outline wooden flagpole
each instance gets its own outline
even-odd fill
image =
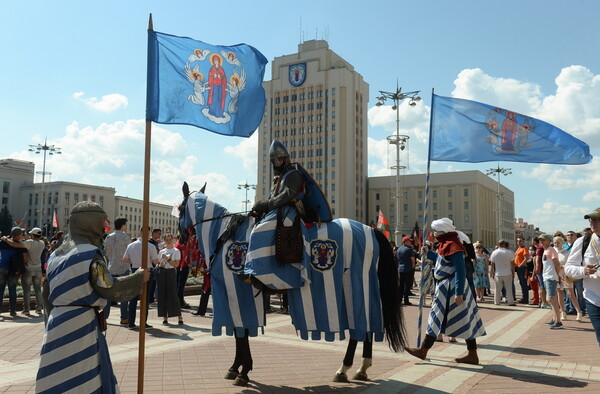
[[[146,119],[145,136],[144,180],[143,200],[142,231],[142,246],[141,267],[147,270],[149,230],[149,200],[150,178],[151,138],[151,120]],[[147,313],[147,285],[144,284],[141,295],[140,306],[139,335],[138,362],[138,378],[137,393],[142,394],[144,387],[145,348],[145,333]],[[148,30],[153,30],[152,14],[150,13],[149,17]]]

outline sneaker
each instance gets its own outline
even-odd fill
[[[13,311],[11,311],[10,314],[11,317],[16,317],[17,315],[17,313]]]
[[[133,323],[132,324],[128,324],[128,329],[133,330],[137,328],[137,325]]]
[[[27,316],[31,316],[31,314],[29,310],[25,311],[25,310],[21,312],[23,315]]]
[[[508,304],[508,306],[518,306],[514,303],[510,303],[512,304]]]
[[[550,326],[550,329],[561,329],[563,328],[563,324],[560,322],[556,322],[556,323]]]
[[[551,325],[551,326],[555,324],[555,321],[553,320],[551,320],[545,323],[547,325]]]
[[[577,313],[576,321],[580,322],[582,321],[582,317],[581,313]]]
[[[547,303],[545,304],[544,304],[540,307],[543,309],[551,309],[551,306]]]
[[[128,325],[128,320],[126,319],[121,319],[120,322],[121,325]]]

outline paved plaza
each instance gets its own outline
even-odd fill
[[[375,344],[368,382],[333,383],[332,379],[345,354],[346,342],[304,341],[296,336],[288,315],[276,313],[269,314],[265,335],[251,339],[254,368],[248,388],[237,387],[222,377],[234,359],[234,340],[228,336],[212,337],[211,332],[211,318],[191,315],[192,310],[184,310],[185,325],[163,326],[156,314],[155,304],[150,307],[149,323],[155,327],[147,330],[144,393],[299,393],[303,392],[334,393],[358,392],[365,393],[497,392],[526,393],[565,392],[600,392],[600,353],[591,324],[586,317],[580,324],[570,315],[563,330],[550,330],[544,323],[550,319],[550,310],[529,306],[510,307],[505,304],[497,306],[488,301],[480,305],[480,312],[488,334],[479,341],[480,366],[456,364],[453,359],[466,353],[465,341],[436,343],[429,353],[430,361],[420,361],[405,353],[393,354],[383,342]],[[39,316],[10,318],[5,311],[0,318],[0,393],[33,393],[43,331],[43,318]],[[112,361],[121,392],[134,394],[137,390],[138,344],[139,333],[119,325],[118,308],[112,308],[107,335]],[[416,342],[417,305],[403,307],[411,346]],[[359,344],[353,368],[349,371],[350,378],[360,364],[361,345]],[[198,305],[199,296],[190,296],[185,299],[193,306]],[[273,306],[278,309],[277,298],[273,297]],[[414,297],[410,300],[416,304],[418,300]]]

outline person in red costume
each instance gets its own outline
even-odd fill
[[[227,79],[224,71],[221,65],[221,59],[219,55],[213,55],[211,58],[212,66],[209,71],[208,83],[209,89],[208,102],[209,110],[209,114],[215,117],[221,118],[224,117],[225,97],[226,99],[225,89],[227,86]]]

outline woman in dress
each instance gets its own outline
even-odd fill
[[[487,256],[483,252],[483,246],[480,242],[474,244],[475,248],[476,260],[474,281],[476,296],[478,302],[484,302],[484,290],[490,286],[488,274],[489,261]]]
[[[157,308],[159,317],[163,317],[163,325],[168,325],[168,318],[177,316],[179,325],[183,324],[179,299],[177,293],[177,276],[176,269],[179,265],[181,258],[181,254],[179,250],[174,247],[174,239],[172,234],[168,233],[164,235],[165,248],[159,252],[159,259],[157,280],[158,288],[158,303]]]

